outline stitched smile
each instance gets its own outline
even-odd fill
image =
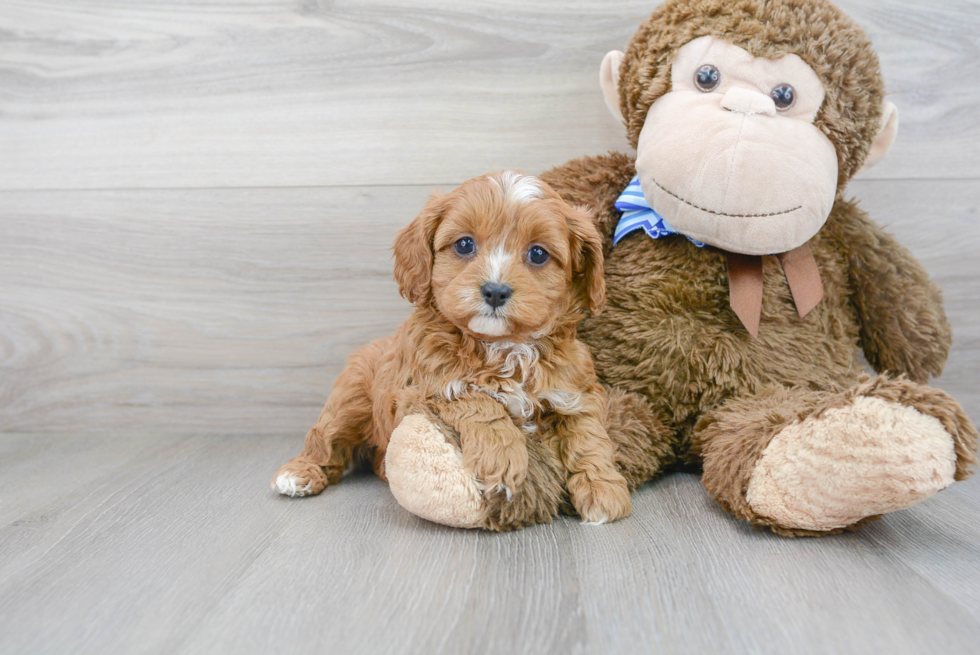
[[[707,209],[694,204],[684,199],[667,189],[654,179],[653,182],[662,190],[671,196],[692,207],[701,211],[721,216],[737,218],[746,218],[769,217],[787,214],[802,208],[802,206],[798,206],[791,209],[777,212],[758,214],[729,214]]]

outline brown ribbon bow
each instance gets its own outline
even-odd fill
[[[754,338],[758,338],[763,294],[763,269],[761,256],[726,252],[730,294],[730,305],[748,331]],[[781,263],[799,315],[802,319],[823,299],[824,291],[818,267],[807,243],[792,250],[777,255]]]

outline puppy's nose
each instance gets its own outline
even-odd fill
[[[504,284],[488,282],[482,285],[481,290],[482,295],[486,303],[494,308],[504,305],[512,295],[512,288]]]

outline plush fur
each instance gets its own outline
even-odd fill
[[[670,87],[671,64],[678,49],[696,37],[711,35],[737,45],[756,57],[777,58],[790,52],[799,56],[818,75],[827,95],[813,122],[835,147],[839,165],[836,200],[827,222],[808,243],[822,278],[824,298],[801,319],[777,257],[763,256],[762,318],[758,339],[749,334],[731,308],[725,252],[712,247],[699,248],[680,235],[651,240],[640,230],[612,247],[612,234],[620,216],[613,204],[635,174],[633,157],[619,153],[573,160],[540,176],[569,203],[591,209],[602,237],[608,302],[602,315],[583,318],[578,334],[591,350],[599,379],[606,388],[606,428],[617,449],[617,464],[632,489],[673,466],[701,466],[705,488],[728,512],[786,536],[830,534],[862,525],[882,512],[905,508],[966,475],[976,460],[978,433],[956,401],[925,383],[941,373],[952,341],[939,290],[913,256],[842,194],[847,182],[864,163],[882,127],[884,89],[876,57],[863,31],[825,0],[668,0],[635,33],[618,70],[621,114],[634,147],[650,108]],[[859,349],[880,376],[863,378]],[[603,84],[608,90],[612,76],[603,71]],[[789,442],[805,434],[803,445]]]
[[[909,377],[904,382],[930,401],[918,403],[917,410],[941,419],[956,442],[957,480],[966,475],[967,465],[976,461],[977,433],[957,403],[942,392],[917,384],[941,372],[952,340],[938,289],[912,255],[876,225],[852,202],[839,199],[827,224],[810,243],[821,272],[826,297],[805,319],[798,316],[785,277],[775,257],[764,257],[763,321],[758,340],[746,333],[730,308],[723,252],[710,248],[698,248],[681,236],[651,240],[641,233],[629,237],[612,249],[611,234],[619,215],[612,204],[634,174],[631,157],[614,154],[572,161],[541,176],[569,201],[594,208],[605,243],[608,303],[602,316],[585,318],[579,336],[589,345],[602,383],[641,396],[657,419],[645,435],[619,440],[619,448],[634,455],[626,460],[645,462],[636,478],[623,468],[632,487],[643,482],[646,470],[655,472],[674,462],[705,466],[705,487],[731,512],[787,535],[818,533],[777,524],[748,511],[744,495],[753,467],[781,423],[773,414],[781,405],[766,396],[775,388],[810,390],[813,400],[798,398],[790,404],[795,421],[857,384],[862,371],[858,358],[859,344],[876,370]],[[706,429],[746,401],[760,417],[746,423],[744,435],[729,422],[728,445],[714,450],[704,448],[719,431]],[[726,470],[738,471],[746,479],[734,486],[714,480]],[[615,441],[624,433],[611,422],[606,426]],[[758,419],[763,417],[774,427],[759,430]],[[713,469],[710,455],[720,455]]]
[[[507,171],[471,180],[446,196],[434,196],[416,220],[398,235],[395,245],[395,277],[404,296],[416,304],[416,309],[394,336],[371,343],[356,352],[340,375],[316,425],[309,431],[303,452],[278,470],[272,488],[286,495],[312,495],[337,482],[354,461],[367,461],[383,479],[390,434],[405,417],[422,416],[436,429],[412,437],[429,458],[444,456],[446,443],[462,453],[456,464],[465,467],[486,497],[487,510],[479,514],[422,509],[438,520],[473,521],[491,529],[507,529],[551,518],[566,497],[587,522],[613,521],[630,514],[627,483],[615,467],[613,447],[601,423],[606,406],[587,348],[576,339],[576,325],[586,307],[597,313],[605,300],[601,242],[590,215],[563,202],[555,192],[535,178]],[[500,307],[492,306],[483,287],[490,283],[507,285],[509,297]],[[425,460],[403,448],[395,461],[409,467]],[[530,250],[538,246],[550,255],[543,263],[530,260]],[[429,484],[441,485],[454,477],[444,472],[430,477]],[[464,489],[453,498],[465,503],[471,500]],[[472,252],[460,252],[461,241],[469,240]],[[432,434],[445,437],[445,443],[432,443]],[[398,487],[408,499],[411,484]]]
[[[958,404],[941,391],[903,379],[862,375],[857,384],[845,390],[824,389],[820,390],[773,385],[762,389],[760,393],[732,400],[704,417],[696,427],[696,448],[705,462],[703,482],[706,488],[728,511],[759,526],[768,526],[778,533],[788,536],[801,535],[832,534],[877,518],[877,513],[864,516],[853,525],[815,531],[782,525],[758,514],[750,504],[747,493],[758,462],[774,437],[788,427],[818,421],[828,413],[853,407],[858,399],[871,398],[914,410],[921,415],[935,419],[952,439],[949,447],[958,451],[950,455],[949,472],[954,479],[961,480],[970,475],[966,466],[976,462],[976,431]],[[830,436],[844,460],[864,457],[865,461],[874,457],[860,451],[861,439],[858,425],[853,435],[837,431]],[[854,451],[845,451],[838,439],[842,437],[854,444]],[[900,439],[906,437],[897,430],[885,437]],[[897,449],[880,449],[886,456]]]
[[[745,499],[748,482],[762,453],[781,428],[866,395],[882,394],[891,403],[914,406],[916,411],[941,420],[954,447],[956,480],[976,461],[977,433],[957,403],[943,392],[923,386],[930,376],[940,375],[952,341],[939,290],[914,257],[841,193],[849,178],[861,167],[879,129],[884,91],[877,60],[863,31],[834,6],[821,0],[677,0],[664,4],[637,30],[620,67],[621,108],[631,142],[635,144],[649,107],[669,89],[670,63],[677,48],[695,37],[713,34],[764,58],[795,53],[814,69],[826,89],[826,99],[814,122],[837,148],[839,163],[838,197],[827,223],[809,243],[823,279],[825,298],[804,318],[800,318],[776,257],[764,257],[763,321],[758,340],[748,336],[731,309],[723,251],[696,247],[681,236],[652,240],[637,232],[612,249],[611,235],[619,216],[612,204],[634,174],[632,158],[619,154],[574,160],[541,176],[567,200],[593,209],[603,235],[609,303],[604,315],[585,319],[580,334],[591,347],[601,381],[610,386],[642,396],[664,423],[651,429],[656,435],[670,434],[671,454],[663,459],[704,465],[706,489],[728,510],[759,525],[768,525],[781,534],[831,533],[838,529],[805,530],[757,514]],[[876,371],[901,378],[860,382],[859,346]],[[662,438],[652,439],[647,453],[663,453]],[[644,444],[632,442],[628,447],[634,452]]]

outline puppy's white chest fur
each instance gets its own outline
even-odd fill
[[[494,386],[478,389],[486,393],[505,406],[512,417],[527,420],[532,418],[538,405],[527,389],[532,385],[540,356],[537,343],[492,342],[487,344],[487,362],[492,366],[499,366]]]
[[[547,402],[555,410],[563,413],[574,412],[580,407],[580,394],[561,390],[533,391],[537,385],[536,375],[540,360],[540,351],[536,343],[486,342],[488,365],[497,367],[497,374],[489,384],[469,384],[463,380],[455,380],[446,386],[446,397],[451,400],[469,389],[485,393],[504,405],[511,417],[524,421],[524,430],[533,432],[538,428],[533,420],[536,412],[541,409],[542,401]]]

